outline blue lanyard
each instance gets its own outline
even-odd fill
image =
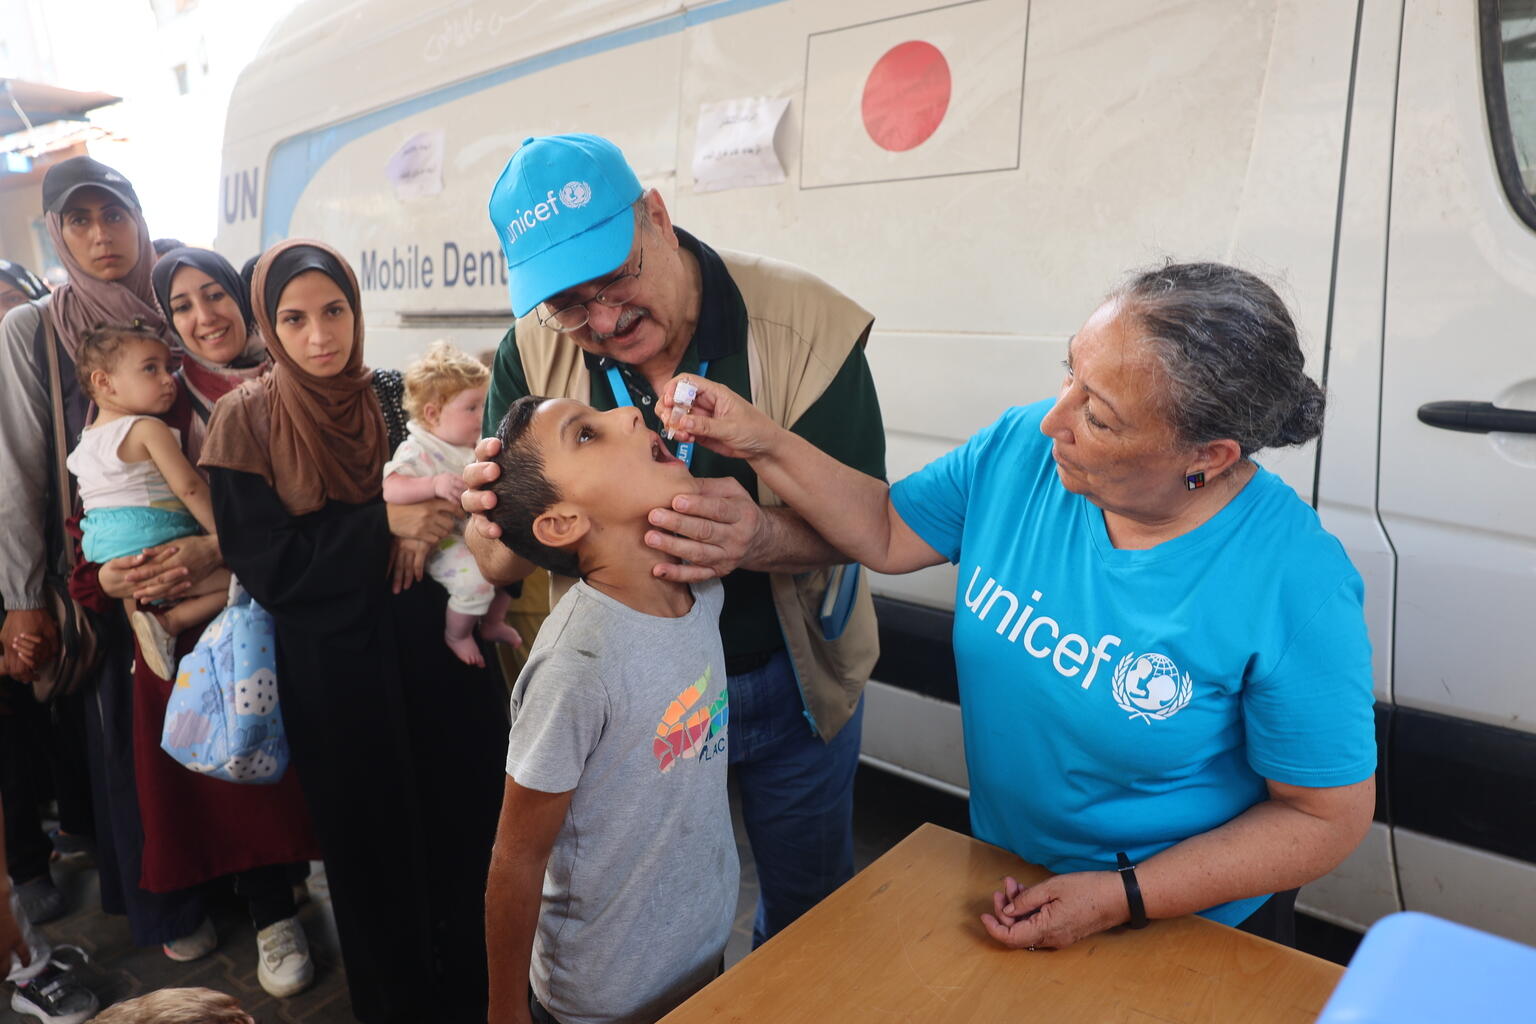
[[[618,407],[628,407],[634,405],[622,374],[616,365],[610,365],[607,371],[611,392]],[[690,468],[694,452],[694,446],[692,442],[679,443],[675,454],[677,458]],[[702,360],[698,372],[699,377],[706,377],[710,361]]]

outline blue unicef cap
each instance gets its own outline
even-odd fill
[[[641,185],[619,149],[612,142],[591,134],[567,134],[526,139],[508,162],[493,189],[488,209],[507,261],[510,298],[514,315],[521,317],[549,296],[616,270],[627,258],[633,243],[634,220],[629,208],[642,194]]]

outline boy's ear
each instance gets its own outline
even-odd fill
[[[585,513],[562,504],[557,504],[539,515],[532,525],[533,536],[543,545],[553,548],[570,548],[588,534],[591,528],[591,522]]]
[[[436,427],[441,413],[441,406],[437,403],[428,403],[422,407],[421,414],[422,421],[429,427]]]

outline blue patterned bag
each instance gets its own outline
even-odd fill
[[[275,637],[273,619],[234,580],[228,606],[205,628],[194,649],[182,658],[165,715],[161,746],[171,757],[190,770],[235,783],[272,784],[282,780],[290,757],[280,713],[275,670]]]

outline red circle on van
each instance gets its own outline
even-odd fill
[[[938,48],[927,42],[914,40],[902,43],[889,50],[877,61],[866,80],[862,100],[863,123],[872,140],[887,151],[901,152],[915,148],[932,136],[944,118],[950,101],[952,81],[948,62]]]

